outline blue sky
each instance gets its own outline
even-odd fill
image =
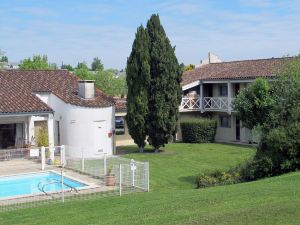
[[[5,51],[11,61],[18,61],[36,54],[47,54],[50,61],[60,65],[62,61],[68,64],[76,65],[78,61],[85,61],[89,64],[95,56],[101,58],[106,68],[125,68],[126,60],[130,52],[136,29],[141,24],[145,25],[152,13],[159,13],[161,21],[172,44],[176,46],[176,54],[179,62],[197,64],[211,51],[216,54],[225,61],[259,58],[280,57],[287,54],[294,55],[300,53],[300,0],[230,0],[166,1],[156,1],[152,0],[138,1],[109,0],[111,1],[81,0],[0,0],[0,49]]]

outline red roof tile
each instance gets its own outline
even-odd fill
[[[113,98],[115,99],[115,107],[116,111],[125,111],[126,109],[126,98],[122,98],[117,97]]]
[[[200,67],[193,70],[184,72],[181,84],[184,85],[200,80],[230,79],[254,79],[257,77],[274,77],[278,71],[283,65],[285,63],[293,59],[292,57],[288,57],[284,58],[278,58],[262,59],[250,60],[238,61],[215,63],[211,63]]]
[[[36,92],[50,92],[65,102],[73,105],[87,107],[106,107],[114,105],[114,99],[96,88],[95,95],[95,99],[89,100],[82,99],[78,94],[78,83],[77,85],[78,78],[71,73],[65,70],[2,70],[0,73],[0,113],[15,113],[38,112],[49,112],[53,111],[50,107],[33,94]]]

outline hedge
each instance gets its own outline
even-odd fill
[[[188,119],[190,120],[185,120],[180,122],[181,131],[182,135],[182,141],[185,143],[204,143],[213,142],[216,134],[217,122],[216,120],[208,119]]]

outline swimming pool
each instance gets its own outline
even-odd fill
[[[39,194],[43,193],[42,189],[47,193],[60,191],[62,190],[61,177],[59,174],[52,172],[41,172],[39,173],[35,173],[18,175],[10,176],[0,177],[0,198],[15,197],[34,194]],[[87,186],[87,185],[69,178],[64,176],[64,190],[71,190],[71,188],[79,188]]]

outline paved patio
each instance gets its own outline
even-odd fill
[[[6,161],[0,161],[0,176],[3,176],[16,174],[33,172],[37,172],[42,171],[42,167],[40,162],[37,160],[32,160],[26,159],[20,158],[22,159],[14,159]],[[53,168],[55,168],[55,166],[52,166],[46,165],[45,169],[47,170]]]

